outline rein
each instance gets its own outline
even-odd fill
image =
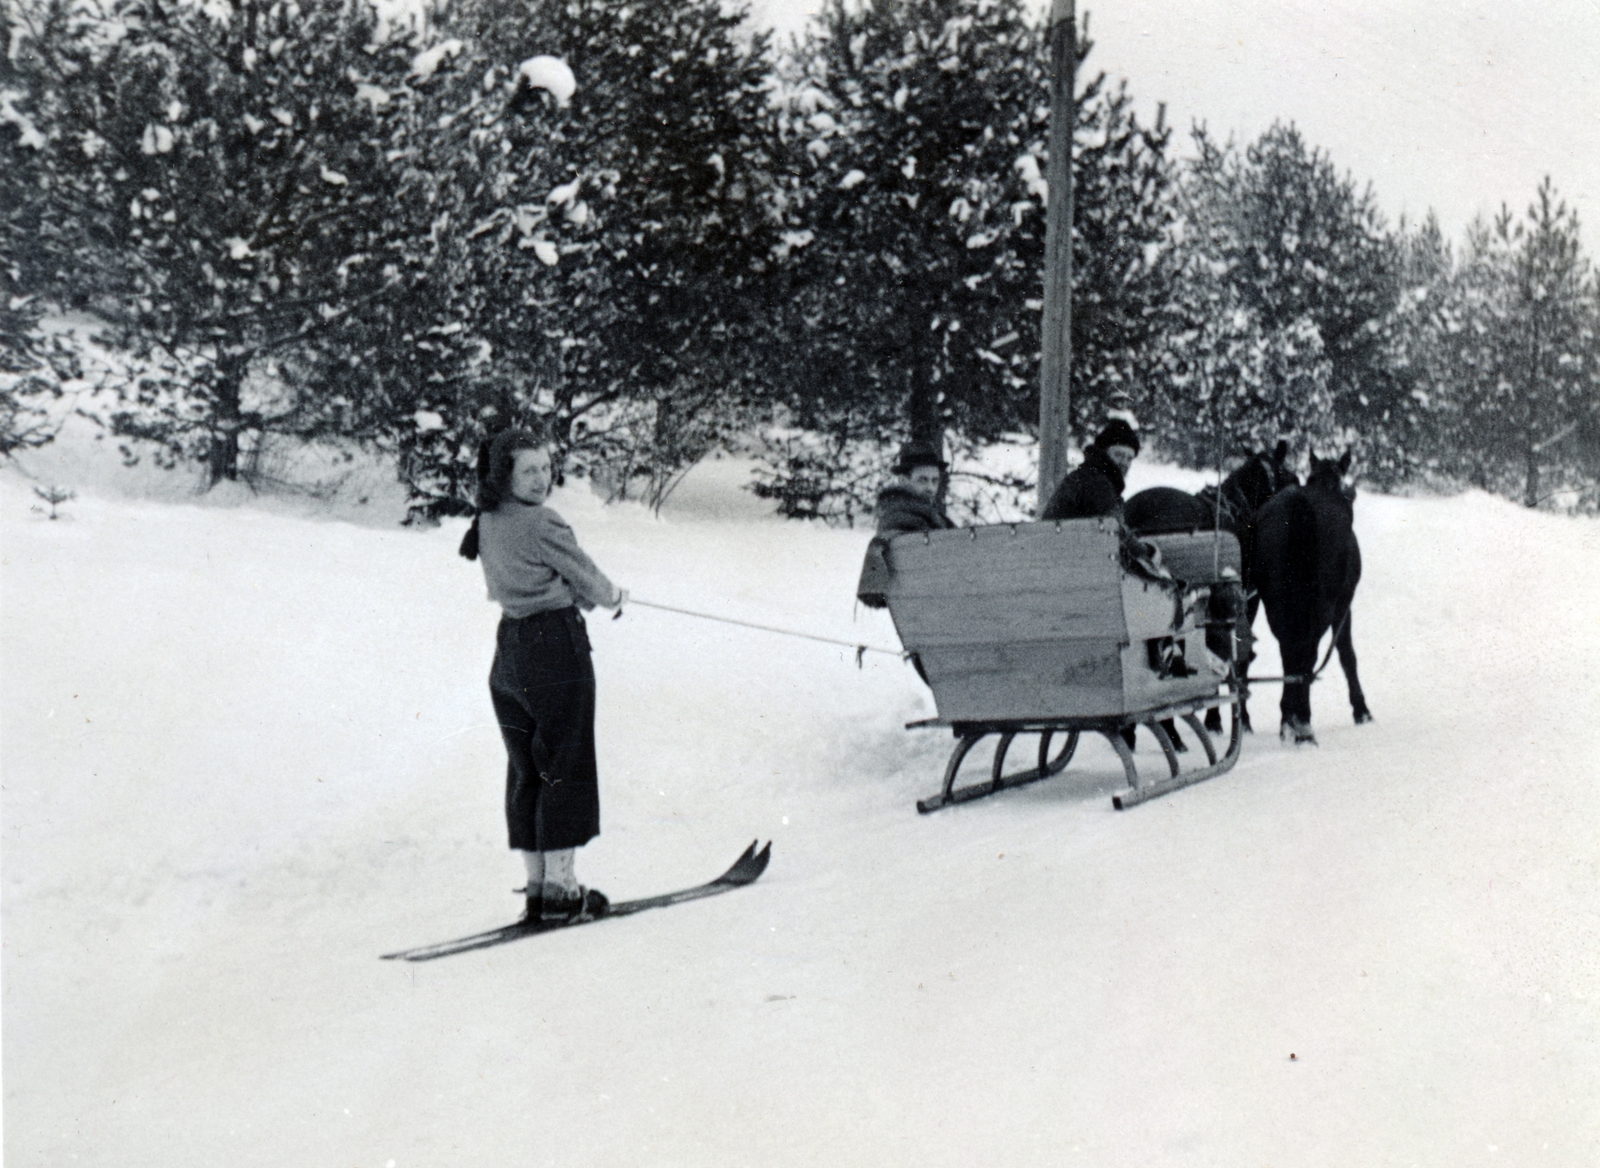
[[[1309,677],[1300,674],[1277,677],[1251,677],[1246,679],[1247,683],[1272,683],[1279,682],[1287,684],[1311,684],[1318,680],[1328,664],[1335,650],[1338,639],[1349,620],[1351,610],[1347,608],[1339,623],[1334,627],[1333,636],[1321,662]]]

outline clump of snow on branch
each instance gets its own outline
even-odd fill
[[[465,48],[463,42],[455,38],[451,38],[417,54],[412,63],[412,72],[414,76],[423,79],[431,77],[445,60],[460,54]]]
[[[805,247],[811,243],[815,237],[811,229],[796,231],[786,231],[781,234],[779,242],[772,247],[773,258],[780,261],[786,258],[792,250]]]
[[[146,155],[166,154],[172,151],[174,144],[174,136],[168,127],[151,124],[146,127],[141,142],[141,151]]]
[[[573,201],[581,189],[582,181],[581,177],[551,189],[546,199],[547,203],[555,205],[564,205]]]
[[[379,109],[389,104],[391,100],[391,95],[386,89],[366,82],[356,84],[356,96],[360,99],[369,102],[373,109]]]
[[[531,89],[544,89],[553,95],[559,105],[565,106],[576,91],[576,81],[572,71],[563,59],[546,55],[537,55],[522,62],[517,71],[516,85],[525,85]]]
[[[47,143],[47,139],[34,125],[27,116],[17,109],[13,103],[20,94],[8,90],[0,92],[0,121],[11,123],[17,127],[20,133],[20,144],[31,149],[43,149]]]
[[[555,243],[542,236],[536,236],[531,241],[530,245],[534,251],[537,258],[547,266],[556,266],[559,262],[559,251]]]
[[[1048,181],[1042,176],[1037,157],[1031,153],[1026,153],[1017,159],[1014,165],[1029,195],[1038,199],[1042,202],[1048,202]]]

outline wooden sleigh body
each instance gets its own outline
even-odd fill
[[[1149,537],[1171,579],[1161,578],[1125,560],[1121,525],[1109,518],[987,526],[898,536],[886,548],[890,573],[885,596],[902,643],[933,691],[938,717],[908,727],[949,726],[958,738],[940,793],[917,804],[925,812],[1051,777],[1065,770],[1083,733],[1101,733],[1118,753],[1129,785],[1112,799],[1119,809],[1222,773],[1236,762],[1240,748],[1239,701],[1229,664],[1206,649],[1206,606],[1212,584],[1238,575],[1239,548],[1232,534],[1210,532]],[[1123,730],[1145,724],[1162,750],[1169,774],[1153,781],[1141,777]],[[976,744],[992,734],[999,737],[987,781],[957,785],[961,765]],[[1161,724],[1181,719],[1192,729],[1207,762],[1185,772],[1175,743]],[[1037,765],[1008,775],[1002,772],[1012,740],[1023,733],[1039,735]],[[1226,706],[1232,721],[1227,744],[1220,752],[1200,717]]]

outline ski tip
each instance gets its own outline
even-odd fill
[[[754,851],[745,869],[745,882],[752,882],[760,876],[766,869],[770,861],[771,841],[769,841],[758,851]]]
[[[738,859],[715,883],[731,885],[741,885],[751,883],[763,873],[769,862],[771,845],[770,841],[758,851],[759,839],[752,842],[745,850]]]

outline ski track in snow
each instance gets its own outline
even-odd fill
[[[427,532],[327,518],[315,505],[211,505],[87,488],[49,523],[19,476],[0,478],[3,605],[5,1154],[8,1165],[978,1165],[1593,1165],[1600,1162],[1600,522],[1539,515],[1482,495],[1357,500],[1365,567],[1353,627],[1374,725],[1353,727],[1336,660],[1312,697],[1321,747],[1295,751],[1276,742],[1276,687],[1255,692],[1256,733],[1231,774],[1120,814],[1109,807],[1121,774],[1109,749],[1089,741],[1063,778],[923,818],[912,803],[936,788],[950,736],[901,727],[934,711],[926,690],[899,660],[710,623],[635,606],[619,621],[593,613],[604,834],[580,854],[581,877],[622,898],[711,878],[753,838],[774,839],[772,865],[758,885],[707,901],[416,967],[379,962],[376,954],[503,923],[519,909],[520,868],[503,847],[501,753],[485,687],[495,619],[477,567],[455,557],[460,523]],[[600,564],[638,597],[852,641],[897,646],[888,617],[851,605],[865,535],[762,518],[725,466],[696,473],[662,520],[568,487],[553,501]],[[1200,477],[1139,463],[1131,488]],[[1277,670],[1270,638],[1256,671]]]

